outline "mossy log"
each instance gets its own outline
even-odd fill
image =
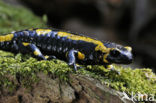
[[[156,95],[156,75],[149,69],[137,69],[133,70],[130,68],[123,68],[122,66],[118,66],[114,65],[116,70],[120,71],[120,75],[117,74],[106,69],[102,66],[84,66],[76,72],[75,72],[68,66],[66,62],[55,59],[50,61],[38,61],[34,58],[29,55],[25,55],[19,54],[15,55],[8,52],[0,51],[0,103],[55,103],[53,102],[62,103],[119,103],[126,102],[124,103],[132,102],[131,100],[121,99],[124,95],[122,91],[130,96],[132,91],[134,94],[141,93],[152,94]],[[12,31],[25,29],[27,28],[46,27],[42,19],[37,17],[32,13],[26,9],[22,7],[12,7],[1,2],[0,3],[0,33],[7,33]]]

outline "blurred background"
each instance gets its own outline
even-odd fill
[[[47,25],[50,27],[61,29],[78,33],[87,35],[91,37],[96,38],[102,41],[109,41],[119,43],[119,44],[132,46],[134,54],[134,61],[131,65],[133,68],[140,67],[152,68],[156,73],[156,0],[2,0],[11,5],[20,6],[24,6],[31,10],[34,14],[47,19]]]

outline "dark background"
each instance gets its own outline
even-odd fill
[[[84,34],[102,40],[110,41],[122,44],[123,45],[127,45],[132,46],[135,58],[134,63],[130,66],[135,67],[151,67],[155,72],[156,64],[156,9],[156,0],[3,0],[6,2],[15,5],[23,5],[27,7],[31,10],[37,15],[42,17],[46,15],[48,19],[47,23],[49,27],[53,27],[56,28]]]

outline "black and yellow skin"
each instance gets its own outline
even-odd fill
[[[126,47],[114,43],[106,42],[101,42],[101,41],[84,36],[57,30],[49,29],[30,29],[28,30],[18,31],[11,34],[8,34],[4,36],[0,36],[0,49],[2,50],[9,51],[14,53],[18,53],[20,52],[24,54],[30,53],[34,56],[40,60],[47,60],[55,58],[66,61],[69,65],[73,66],[76,71],[77,69],[76,63],[84,65],[103,65],[108,68],[112,68],[111,65],[112,63],[123,64],[128,64],[132,62],[132,52],[131,47],[126,46]]]

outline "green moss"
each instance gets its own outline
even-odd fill
[[[93,77],[98,79],[103,83],[107,85],[109,87],[111,87],[119,91],[123,91],[131,95],[132,91],[135,95],[136,94],[138,93],[151,95],[152,94],[156,95],[156,76],[152,71],[151,69],[145,68],[132,70],[131,68],[122,68],[124,67],[114,65],[114,68],[119,71],[120,71],[120,75],[117,74],[104,68],[103,66],[88,66],[86,69],[90,71],[86,71],[82,70],[84,75],[85,74],[86,74]]]
[[[7,33],[14,31],[26,29],[32,28],[36,27],[34,28],[46,27],[44,22],[42,21],[46,21],[44,20],[46,19],[42,20],[38,17],[36,16],[31,12],[25,8],[19,6],[15,7],[10,5],[8,5],[4,3],[0,0],[0,34]],[[46,18],[46,16],[43,17]]]
[[[79,74],[89,76],[95,78],[99,80],[104,84],[117,90],[126,92],[131,95],[131,92],[136,93],[140,93],[145,94],[143,93],[150,94],[155,94],[156,96],[156,76],[152,73],[151,69],[137,69],[133,70],[130,68],[125,68],[118,66],[114,66],[119,72],[120,70],[120,75],[117,74],[106,69],[102,66],[90,66],[84,67],[81,69],[79,69],[77,73],[73,72],[73,71],[65,62],[58,60],[44,61],[46,60],[41,61],[37,61],[36,59],[31,57],[27,55],[18,54],[14,56],[13,54],[1,51],[0,52],[0,57],[1,55],[0,62],[0,77],[3,79],[0,79],[0,83],[1,87],[6,87],[11,88],[10,90],[16,86],[12,85],[15,84],[12,80],[17,78],[19,76],[19,80],[24,87],[31,87],[31,85],[39,80],[37,74],[41,72],[42,72],[51,77],[56,77],[60,78],[60,80],[66,81],[69,79],[68,76],[70,73],[75,74]],[[10,79],[10,75],[12,79]]]
[[[32,85],[34,83],[38,81],[37,73],[42,72],[52,77],[59,77],[60,79],[61,80],[66,81],[68,78],[68,74],[72,71],[65,62],[57,60],[47,61],[38,61],[34,58],[33,58],[28,55],[24,55],[18,54],[15,56],[13,54],[1,51],[0,52],[0,57],[1,55],[0,62],[0,82],[0,86],[3,87],[13,88],[15,86],[13,85],[12,85],[16,78],[18,78],[18,79],[24,87],[28,87]],[[10,79],[11,78],[13,79]],[[9,87],[10,86],[12,87]]]
[[[90,66],[84,67],[81,69],[76,73],[64,62],[59,60],[43,61],[38,61],[34,58],[28,55],[22,55],[20,54],[14,55],[11,53],[0,51],[0,89],[2,90],[5,88],[11,92],[17,88],[17,85],[21,84],[23,86],[29,88],[35,83],[39,81],[38,75],[37,74],[41,72],[46,73],[44,74],[48,75],[53,78],[57,77],[64,81],[68,81],[69,80],[68,76],[70,73],[75,74],[77,74],[89,76],[95,78],[99,80],[104,84],[117,90],[126,92],[130,95],[132,91],[135,93],[141,92],[140,93],[152,94],[156,95],[156,76],[152,73],[151,69],[137,69],[133,70],[130,68],[125,68],[118,66],[115,65],[115,69],[117,69],[122,74],[118,75],[115,73],[111,72],[103,67],[104,66]],[[37,27],[45,27],[45,25],[41,19],[35,16],[29,11],[24,8],[20,7],[12,7],[9,5],[4,4],[0,1],[0,33],[6,33],[17,30],[21,30],[26,28]],[[46,16],[44,16],[44,21],[46,21]]]

